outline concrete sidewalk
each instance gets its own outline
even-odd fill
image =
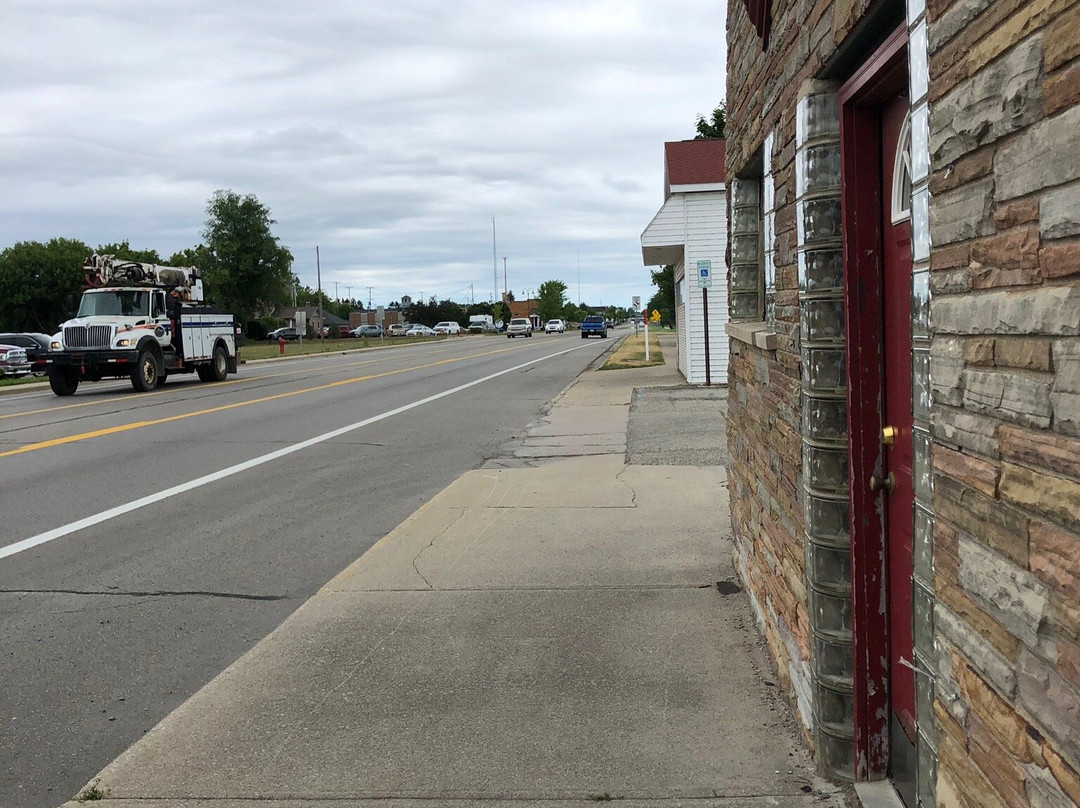
[[[691,800],[699,806],[843,806],[843,792],[818,778],[771,675],[751,614],[731,566],[726,478],[723,466],[628,465],[627,434],[634,388],[680,382],[672,367],[585,373],[553,403],[543,419],[484,468],[464,474],[330,582],[272,633],[103,770],[93,787],[114,808],[233,808],[258,799],[261,806],[484,805],[562,806],[619,798],[624,806],[678,805]]]

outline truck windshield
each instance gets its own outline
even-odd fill
[[[100,291],[87,291],[83,295],[77,315],[78,317],[101,316],[149,316],[150,310],[150,291],[138,290],[102,290]]]

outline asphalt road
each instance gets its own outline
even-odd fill
[[[88,384],[67,400],[39,390],[0,395],[0,803],[9,808],[47,808],[67,800],[101,768],[276,626],[316,590],[461,473],[480,466],[613,342],[539,335],[532,339],[466,338],[373,351],[249,365],[223,383],[205,384],[184,376],[149,394],[134,394],[127,382]]]

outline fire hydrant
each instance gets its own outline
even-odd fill
[[[285,353],[286,340],[283,336],[279,336],[278,342],[279,350],[279,355],[284,355]]]

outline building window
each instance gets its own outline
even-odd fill
[[[891,219],[893,224],[909,219],[911,215],[912,183],[911,138],[911,117],[910,112],[905,118],[902,126],[893,169],[893,183],[891,191]]]
[[[731,256],[729,280],[729,316],[732,321],[753,321],[762,319],[762,295],[763,289],[762,246],[761,178],[750,177],[734,179],[731,184]]]
[[[764,320],[770,324],[775,322],[776,277],[774,257],[775,237],[775,206],[774,181],[771,162],[773,143],[773,133],[770,132],[765,138],[763,146],[762,213],[764,284]]]

